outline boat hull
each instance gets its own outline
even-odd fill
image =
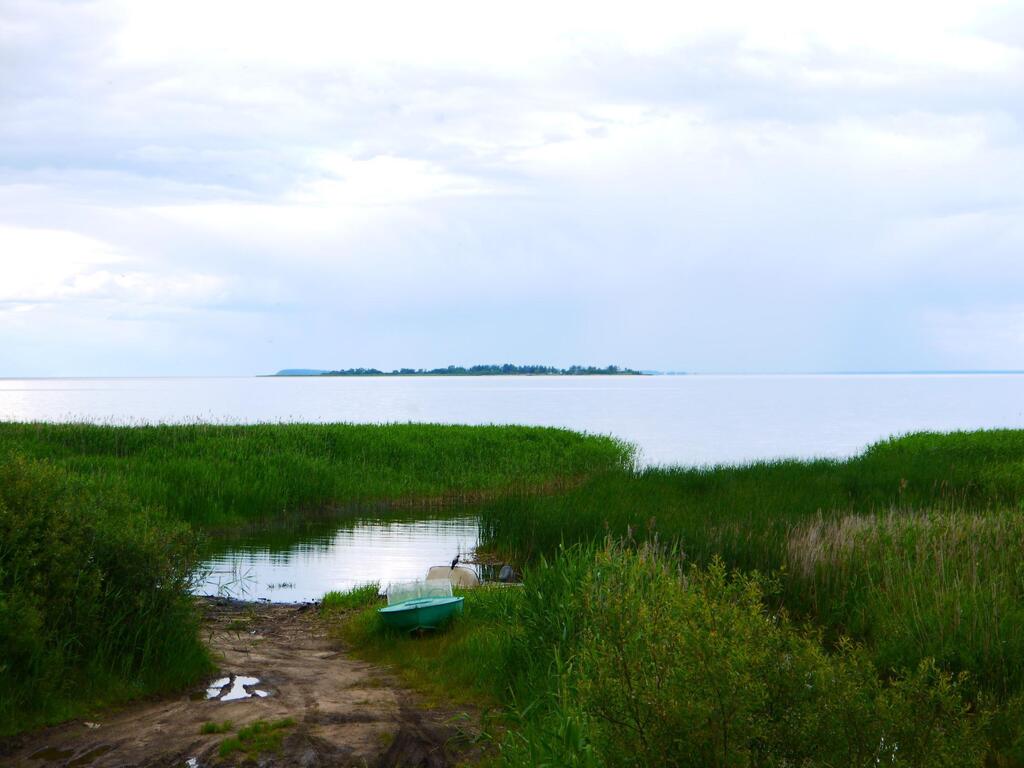
[[[385,625],[394,629],[409,631],[420,629],[434,629],[444,624],[454,616],[462,613],[464,597],[447,597],[443,598],[419,598],[377,609]]]

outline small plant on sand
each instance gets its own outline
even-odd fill
[[[361,609],[380,601],[380,587],[379,582],[372,582],[364,585],[357,586],[345,591],[332,591],[325,594],[321,603],[321,610],[325,612],[344,612]]]
[[[200,733],[204,735],[209,734],[217,734],[229,732],[232,728],[232,721],[225,721],[219,724],[213,721],[208,721],[201,726]]]
[[[270,722],[258,720],[240,729],[237,735],[222,742],[218,750],[218,754],[221,758],[228,757],[238,751],[253,756],[263,753],[274,752],[280,752],[285,729],[292,727],[296,722],[293,718],[289,717]]]

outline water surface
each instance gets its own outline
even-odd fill
[[[276,602],[298,602],[320,599],[327,591],[347,589],[376,580],[384,586],[389,582],[423,578],[429,567],[449,563],[457,555],[471,552],[478,542],[477,517],[468,515],[444,519],[399,518],[386,520],[368,519],[318,524],[315,529],[279,530],[252,534],[238,538],[207,560],[202,569],[209,574],[197,591],[201,594],[224,594],[249,600],[266,599]]]
[[[1024,427],[1024,374],[945,374],[937,375],[843,375],[575,377],[231,378],[75,379],[0,379],[0,419],[57,421],[70,419],[120,423],[203,421],[239,423],[290,421],[497,423],[558,426],[621,437],[638,445],[646,462],[684,464],[731,463],[764,458],[850,456],[877,439],[910,431]]]

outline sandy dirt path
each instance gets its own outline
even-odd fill
[[[207,641],[219,662],[222,678],[230,678],[213,699],[207,699],[207,688],[215,679],[175,697],[136,703],[86,721],[73,721],[26,736],[5,755],[0,752],[0,765],[22,768],[111,768],[115,766],[175,766],[181,768],[239,764],[250,757],[237,753],[227,760],[218,757],[219,744],[239,729],[258,720],[271,721],[292,717],[296,724],[285,729],[281,752],[254,757],[257,766],[425,766],[439,768],[456,763],[457,730],[449,724],[453,713],[426,708],[382,668],[350,658],[328,638],[314,608],[290,605],[252,604],[213,600],[205,602]],[[231,733],[201,735],[203,723],[232,721]],[[247,686],[232,676],[258,677],[258,682]]]

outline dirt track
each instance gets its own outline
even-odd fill
[[[260,678],[257,684],[245,687],[229,682],[215,699],[206,699],[206,681],[194,690],[172,698],[137,703],[88,721],[73,721],[27,736],[10,754],[0,756],[0,764],[28,768],[142,766],[209,766],[237,764],[248,758],[239,753],[226,760],[216,757],[220,743],[242,727],[257,720],[272,721],[292,717],[296,724],[285,729],[281,753],[263,753],[254,763],[263,766],[427,766],[434,768],[452,765],[456,730],[447,723],[452,713],[425,709],[382,668],[352,659],[328,640],[314,608],[210,601],[206,604],[208,643],[220,661],[221,677],[239,675]],[[203,723],[229,721],[233,724],[232,733],[200,735]],[[244,698],[230,701],[219,700],[233,689]]]

